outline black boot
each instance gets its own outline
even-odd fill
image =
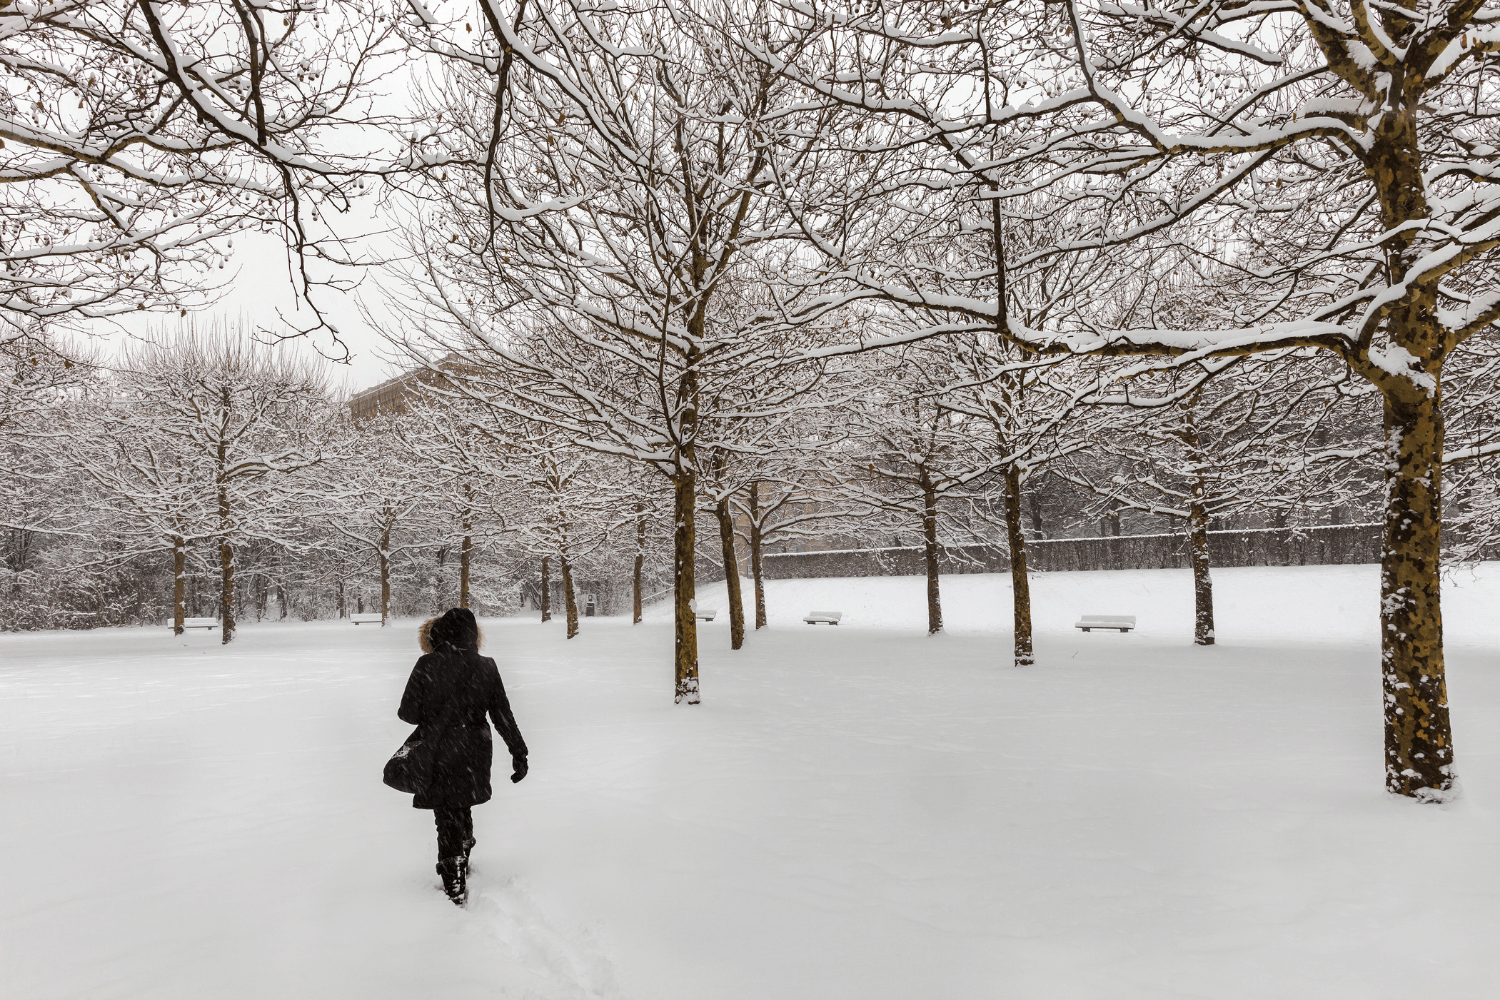
[[[467,888],[466,884],[467,862],[464,857],[441,858],[435,869],[442,879],[444,890],[448,897],[455,905],[464,906],[467,900]]]

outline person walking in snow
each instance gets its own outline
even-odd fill
[[[422,652],[408,680],[398,712],[399,719],[419,727],[424,741],[430,740],[430,777],[413,797],[413,808],[434,810],[438,841],[438,871],[449,899],[461,907],[466,902],[468,861],[474,842],[471,807],[491,799],[492,739],[488,723],[492,720],[512,758],[511,782],[519,782],[528,774],[527,747],[516,724],[496,662],[478,652],[483,638],[472,611],[455,607],[419,626],[419,640]]]

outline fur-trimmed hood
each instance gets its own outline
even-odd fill
[[[472,611],[462,608],[453,608],[442,614],[423,622],[419,628],[419,645],[424,653],[433,653],[446,645],[478,653],[483,641],[482,632]]]

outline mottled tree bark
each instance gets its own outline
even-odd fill
[[[565,611],[566,631],[566,638],[570,639],[576,636],[579,630],[579,615],[573,581],[571,562],[568,552],[568,536],[566,530],[561,530],[560,535],[559,563],[562,576]]]
[[[1444,427],[1440,401],[1435,391],[1407,393],[1405,400],[1386,394],[1386,501],[1381,573],[1382,682],[1385,706],[1386,783],[1389,791],[1423,800],[1445,800],[1453,788],[1453,746],[1446,685],[1440,593],[1441,519],[1441,462]]]
[[[1192,488],[1189,525],[1190,555],[1193,577],[1195,605],[1194,626],[1194,642],[1199,645],[1211,645],[1215,643],[1213,595],[1208,544],[1209,515],[1204,503],[1205,485],[1201,476],[1195,478]]]
[[[758,482],[753,482],[749,488],[749,506],[750,516],[749,543],[751,567],[754,585],[755,611],[755,628],[759,629],[767,625],[762,563],[763,538],[760,517]]]
[[[551,615],[550,580],[550,557],[543,557],[541,564],[541,593],[540,606],[542,622],[550,621]]]
[[[700,700],[697,648],[696,619],[690,603],[695,599],[695,546],[694,509],[696,500],[695,475],[690,467],[677,472],[674,494],[674,611],[675,631],[674,658],[675,668],[674,699],[675,703],[698,704]]]
[[[1215,634],[1212,583],[1210,569],[1211,563],[1208,546],[1209,514],[1207,507],[1208,486],[1203,470],[1209,467],[1209,457],[1204,453],[1193,410],[1199,399],[1199,394],[1195,393],[1180,404],[1181,421],[1175,433],[1198,470],[1191,480],[1188,524],[1190,563],[1193,575],[1194,595],[1194,642],[1199,645],[1215,644]]]
[[[1009,547],[1013,590],[1014,666],[1026,666],[1034,663],[1031,605],[1021,504],[1021,474],[1013,465],[1007,467],[1004,477],[1005,489],[1005,514]]]
[[[731,635],[731,648],[735,650],[742,648],[745,635],[745,620],[741,590],[741,584],[734,535],[734,527],[728,499],[723,497],[715,506],[715,514],[718,522],[728,598]]]
[[[927,580],[926,593],[930,635],[940,632],[943,626],[939,586],[939,548],[937,538],[937,502],[936,491],[927,470],[923,468],[920,481],[923,490],[924,504],[922,519]]]
[[[1453,346],[1438,317],[1436,279],[1412,288],[1387,315],[1387,331],[1396,350],[1385,358],[1364,363],[1361,372],[1381,389],[1384,403],[1385,469],[1385,506],[1381,576],[1382,681],[1385,707],[1386,787],[1392,792],[1425,801],[1445,801],[1454,791],[1453,750],[1446,684],[1440,595],[1442,506],[1441,495],[1445,426],[1440,399],[1444,359]],[[1406,282],[1419,251],[1414,245],[1431,216],[1416,114],[1383,113],[1372,126],[1374,137],[1365,164],[1379,194],[1382,222],[1388,232],[1401,232],[1385,243],[1390,282]],[[1398,351],[1407,359],[1404,371],[1391,371],[1391,359]],[[1419,78],[1404,83],[1418,88]]]
[[[564,598],[566,631],[566,637],[570,639],[576,636],[579,630],[579,617],[570,561],[566,556],[560,556],[559,561],[562,578]]]
[[[173,627],[175,635],[182,635],[185,629],[186,587],[185,571],[186,559],[186,540],[181,536],[173,536],[173,573],[174,577],[173,598]]]
[[[681,407],[677,423],[678,456],[673,478],[674,490],[674,703],[694,705],[700,702],[698,653],[696,619],[692,604],[696,597],[695,561],[696,557],[695,513],[696,501],[696,434],[698,423],[699,376],[696,367],[702,355],[696,346],[690,346],[685,357],[686,365],[678,384],[677,403]],[[705,331],[705,296],[689,318],[688,326],[693,344],[702,343]],[[708,263],[695,249],[693,267],[694,276],[701,278]]]

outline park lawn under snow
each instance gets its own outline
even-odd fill
[[[773,624],[731,653],[724,617],[702,628],[702,706],[670,703],[670,627],[659,607],[644,625],[590,618],[571,642],[558,621],[494,620],[485,624],[533,758],[524,784],[497,783],[495,801],[477,809],[471,907],[460,912],[435,887],[431,815],[380,784],[381,764],[409,730],[393,714],[416,648],[413,622],[382,629],[338,623],[249,625],[229,649],[203,631],[175,639],[165,628],[0,636],[0,996],[8,998],[674,998],[1276,998],[1493,997],[1500,974],[1500,564],[1457,579],[1446,595],[1450,687],[1463,799],[1451,807],[1420,807],[1383,794],[1374,566],[1215,570],[1220,646],[1192,647],[1190,579],[1185,570],[1037,575],[1038,664],[1010,667],[1007,578],[959,575],[942,581],[949,635],[926,637],[921,578],[775,581],[767,588]],[[1080,612],[1139,615],[1139,633],[1075,633],[1069,625]],[[844,626],[803,626],[798,618],[810,609],[845,611]]]

